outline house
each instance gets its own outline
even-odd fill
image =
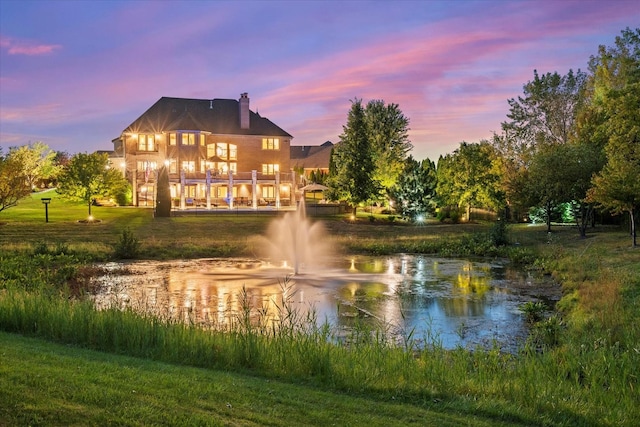
[[[329,167],[330,159],[334,144],[327,140],[326,142],[318,146],[291,146],[290,157],[292,169],[300,174],[299,181],[305,182],[310,180],[312,174],[318,172],[325,174],[329,174]]]
[[[208,208],[221,207],[272,205],[277,207],[295,205],[296,174],[291,171],[290,154],[291,135],[269,120],[250,110],[248,93],[242,93],[239,99],[193,99],[162,97],[137,119],[124,129],[119,137],[113,140],[115,157],[114,164],[123,165],[125,175],[133,187],[133,202],[135,206],[154,206],[157,170],[164,165],[168,170],[173,206],[182,209],[199,206]]]

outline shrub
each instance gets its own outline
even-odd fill
[[[544,303],[539,301],[535,302],[530,301],[520,305],[519,309],[525,316],[526,321],[531,324],[533,324],[541,321],[547,308]]]
[[[508,234],[508,227],[506,221],[499,220],[495,222],[490,231],[490,238],[492,242],[495,246],[504,246],[509,243]]]
[[[115,245],[114,250],[114,256],[119,259],[132,259],[137,257],[139,253],[140,249],[140,242],[128,228],[125,228],[122,233],[118,241]]]

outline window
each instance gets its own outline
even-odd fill
[[[216,156],[216,144],[210,144],[208,145],[207,146],[207,158],[211,158],[215,156]]]
[[[236,174],[237,172],[237,164],[236,162],[232,162],[230,163],[229,164],[229,170],[231,170],[233,174]]]
[[[233,144],[229,144],[229,159],[232,160],[237,160],[237,145]]]
[[[271,199],[275,197],[275,187],[271,186],[262,186],[261,189],[261,193],[263,198],[267,198]]]
[[[153,135],[149,135],[141,134],[139,135],[138,136],[138,151],[155,151],[155,136]]]
[[[195,170],[195,161],[183,161],[182,164],[182,170],[184,170],[187,172],[194,172]]]
[[[278,150],[280,149],[279,140],[278,138],[263,138],[262,141],[262,149],[265,150]]]
[[[191,145],[191,146],[195,145],[195,133],[182,133],[181,137],[182,139],[182,145]]]
[[[169,173],[177,173],[177,160],[175,159],[169,159]]]
[[[144,161],[140,160],[138,161],[137,162],[137,169],[140,171],[154,170],[157,169],[157,162],[155,161]]]
[[[174,133],[170,133],[169,136],[169,145],[174,146],[176,145],[176,134]]]
[[[222,159],[227,159],[228,157],[228,151],[227,144],[225,143],[220,143],[220,142],[216,144],[216,156]]]
[[[213,172],[217,172],[216,169],[216,164],[215,162],[211,162],[203,159],[201,159],[201,171],[213,170],[211,171]]]
[[[279,172],[279,165],[277,164],[262,164],[262,173],[265,175],[273,175],[277,172]]]
[[[200,141],[200,145],[203,146],[205,146],[205,135],[201,133],[199,136]]]
[[[228,163],[226,162],[218,162],[217,165],[218,172],[221,174],[227,174],[229,169]]]

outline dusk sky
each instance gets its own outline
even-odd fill
[[[522,94],[522,86],[533,77],[534,68],[540,73],[586,69],[589,57],[596,54],[599,44],[610,46],[625,27],[640,27],[640,2],[628,0],[588,1],[335,1],[110,1],[0,0],[0,146],[5,154],[9,148],[41,140],[55,150],[77,153],[113,149],[111,141],[162,96],[207,99],[219,98],[236,99],[245,91],[250,95],[250,107],[294,136],[292,145],[318,145],[328,140],[337,143],[353,99],[378,99],[397,104],[410,121],[410,138],[415,159],[437,158],[456,149],[461,141],[476,142],[499,131],[508,111],[507,100]]]

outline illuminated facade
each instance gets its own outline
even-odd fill
[[[292,136],[269,120],[250,110],[248,94],[243,93],[238,100],[228,99],[192,99],[163,97],[124,130],[119,137],[113,140],[115,156],[133,188],[133,205],[138,206],[154,206],[157,170],[164,165],[169,172],[170,188],[173,208],[182,209],[198,207],[209,209],[218,208],[273,206],[277,207],[295,205],[295,174],[291,172],[290,157],[290,144]]]

